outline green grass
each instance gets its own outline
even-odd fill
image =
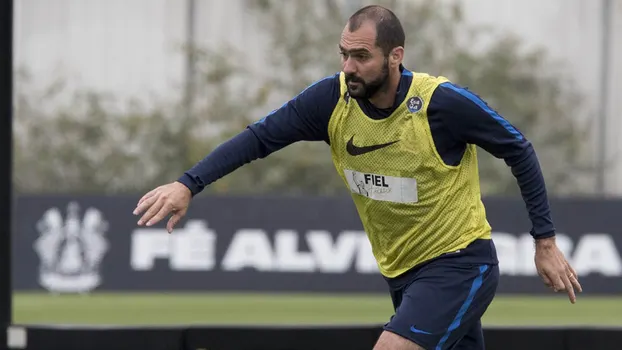
[[[392,313],[389,295],[343,295],[207,293],[197,294],[118,294],[62,295],[15,293],[13,302],[14,322],[22,324],[34,323],[41,324],[114,324],[118,325],[265,324],[381,324],[387,321]],[[484,318],[485,325],[609,325],[622,326],[622,297],[597,298],[580,296],[577,304],[572,305],[564,296],[538,297],[520,297],[498,296]]]

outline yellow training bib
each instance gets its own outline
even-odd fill
[[[332,114],[329,124],[329,137],[334,165],[350,191],[382,274],[387,277],[395,277],[423,262],[443,254],[464,248],[477,239],[491,239],[491,228],[486,219],[485,210],[481,200],[476,149],[474,145],[468,145],[462,160],[458,166],[450,166],[445,164],[436,150],[431,133],[426,112],[431,96],[438,85],[449,80],[442,77],[433,77],[426,74],[405,72],[414,76],[406,98],[388,118],[376,121],[365,115],[356,100],[348,97],[344,74],[340,73],[341,97]]]

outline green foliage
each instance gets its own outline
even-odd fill
[[[167,172],[166,163],[179,156],[167,149],[166,144],[176,142],[177,136],[171,127],[172,121],[166,115],[163,108],[154,108],[148,111],[134,103],[130,103],[125,113],[116,112],[110,105],[113,101],[104,95],[88,91],[75,93],[69,101],[48,112],[47,106],[58,99],[62,89],[40,95],[29,89],[28,77],[21,75],[15,110],[15,162],[14,181],[16,192],[85,192],[90,193],[127,191],[162,182],[175,173]]]
[[[582,185],[592,172],[585,146],[590,130],[575,118],[581,111],[581,97],[573,85],[542,50],[527,51],[519,40],[510,36],[495,36],[495,32],[489,28],[469,26],[463,18],[461,7],[457,4],[442,5],[437,2],[423,1],[397,2],[399,1],[374,1],[393,9],[400,15],[407,35],[405,65],[412,70],[445,76],[483,97],[491,106],[523,132],[536,148],[550,192],[555,195],[577,194],[590,189]],[[321,3],[293,2],[283,7],[279,1],[264,0],[255,10],[261,15],[262,23],[274,39],[271,44],[275,65],[286,72],[279,81],[271,83],[282,88],[282,92],[291,95],[301,90],[301,84],[308,84],[313,80],[308,73],[319,67],[325,75],[340,70],[336,46],[341,32],[350,13],[337,6],[337,1],[327,0]],[[480,173],[483,193],[499,195],[513,194],[518,191],[515,179],[504,161],[495,158],[480,149]],[[330,157],[318,157],[310,171],[332,167]],[[325,149],[310,147],[305,154],[309,156],[313,153],[322,154]],[[332,185],[341,186],[332,175],[322,174]],[[293,30],[282,31],[285,27]],[[361,1],[362,6],[369,2]]]
[[[179,101],[160,99],[146,107],[130,100],[123,109],[113,108],[115,101],[103,94],[87,91],[76,93],[58,108],[50,109],[47,105],[63,96],[62,81],[41,92],[33,91],[31,78],[21,72],[17,76],[15,167],[15,187],[20,192],[59,192],[141,193],[161,184],[172,181],[220,144],[315,81],[341,70],[337,44],[351,10],[340,7],[337,0],[284,2],[273,0],[249,2],[250,8],[268,40],[266,51],[269,55],[264,72],[253,72],[245,66],[246,56],[230,47],[195,50],[194,55],[196,65],[194,102],[191,107]],[[581,98],[542,51],[526,51],[520,41],[509,37],[496,37],[487,28],[474,28],[464,23],[460,6],[428,1],[379,1],[399,12],[407,34],[405,65],[412,70],[445,76],[477,93],[528,136],[538,152],[551,194],[560,195],[578,191],[579,174],[590,174],[583,152],[588,130],[572,117],[581,111]],[[343,184],[335,172],[327,145],[322,142],[300,142],[245,166],[213,184],[206,192],[336,195],[346,193]],[[508,194],[517,191],[516,182],[504,162],[479,151],[483,194]]]

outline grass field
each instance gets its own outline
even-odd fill
[[[290,294],[106,294],[78,295],[57,295],[18,293],[13,296],[14,323],[93,324],[144,325],[213,324],[341,324],[347,323],[364,324],[370,323],[379,324],[386,322],[392,313],[389,295],[324,295]],[[578,302],[573,305],[561,295],[548,297],[520,297],[498,296],[484,319],[485,325],[595,325],[622,326],[622,297],[613,298],[579,297]]]

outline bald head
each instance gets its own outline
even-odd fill
[[[378,5],[371,5],[362,8],[353,14],[348,21],[348,31],[353,32],[358,30],[365,21],[370,21],[376,26],[376,45],[381,48],[384,54],[388,55],[392,49],[399,46],[403,47],[405,44],[405,33],[399,20],[395,14],[390,10]]]

